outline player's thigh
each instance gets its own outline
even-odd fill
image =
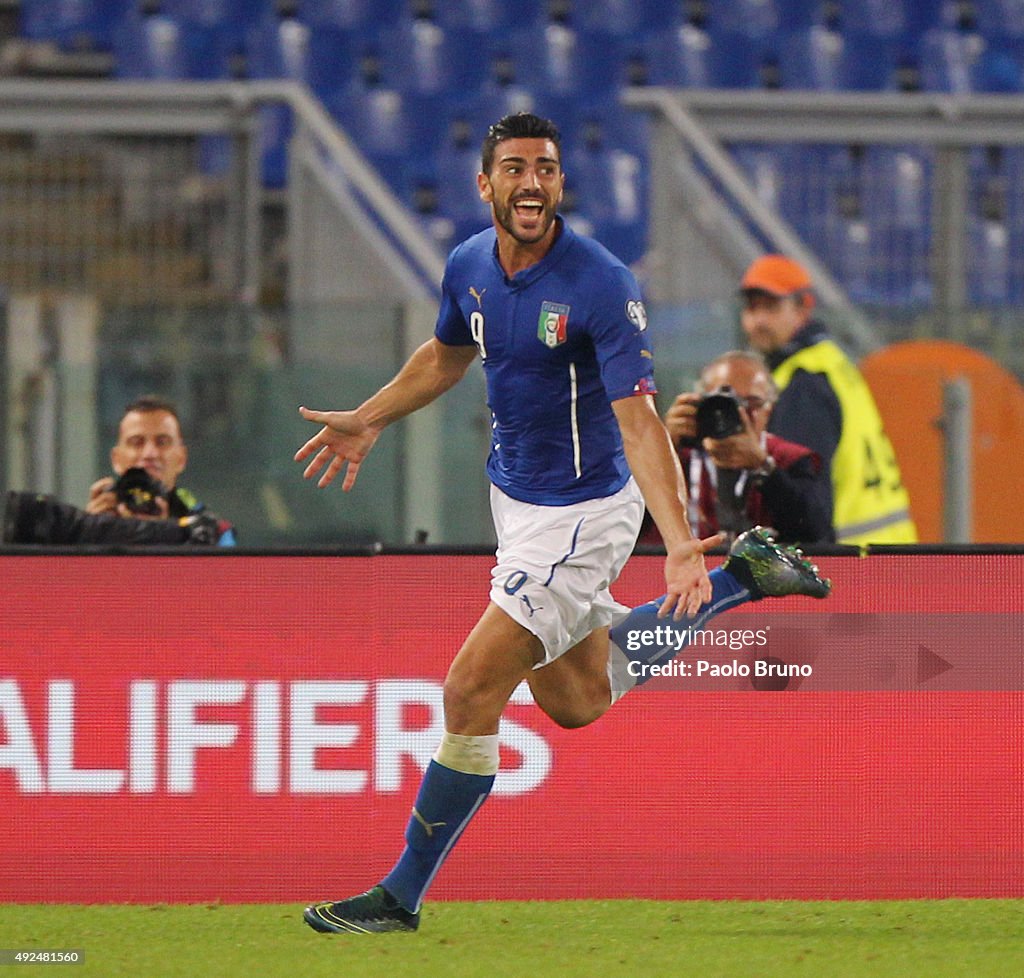
[[[540,669],[532,670],[527,678],[535,703],[557,723],[565,727],[579,727],[591,723],[603,714],[611,704],[611,692],[608,674],[608,627],[602,627],[595,630],[576,645]]]
[[[540,640],[496,605],[491,603],[464,642],[449,669],[444,688],[446,725],[449,732],[471,735],[482,735],[495,732],[502,711],[515,687],[532,672],[535,663],[543,659],[544,651]]]

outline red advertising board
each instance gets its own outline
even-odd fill
[[[0,901],[299,901],[342,896],[376,882],[397,856],[412,799],[441,729],[441,686],[448,662],[486,603],[487,557],[85,556],[0,557],[0,812]],[[650,897],[655,898],[857,898],[1024,895],[1024,692],[1019,681],[1024,564],[1022,556],[912,556],[821,559],[836,591],[826,603],[800,598],[749,605],[717,620],[758,627],[784,608],[791,620],[814,622],[814,668],[820,676],[858,650],[881,654],[862,668],[872,680],[854,688],[801,686],[772,691],[742,680],[635,690],[586,730],[562,731],[518,691],[501,730],[503,770],[493,793],[437,879],[430,898]],[[899,670],[886,649],[888,615],[957,631],[958,653],[919,641],[913,682],[885,686]],[[633,558],[615,592],[631,605],[658,594],[660,560]],[[975,683],[959,664],[969,656],[990,663]]]

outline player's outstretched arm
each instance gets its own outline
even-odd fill
[[[723,541],[720,534],[701,540],[693,538],[686,518],[683,500],[685,489],[678,457],[672,448],[667,430],[658,415],[650,395],[638,395],[614,401],[612,405],[619,423],[628,463],[666,546],[667,554],[665,569],[667,596],[658,614],[671,615],[677,620],[684,614],[694,616],[702,604],[711,599],[711,585],[703,559],[704,552]]]
[[[294,456],[295,462],[310,459],[302,475],[310,480],[319,472],[318,486],[322,488],[331,484],[341,470],[346,468],[341,488],[347,492],[353,487],[360,467],[385,426],[430,403],[460,380],[476,355],[476,346],[450,346],[432,338],[415,351],[394,379],[356,409],[349,411],[314,411],[301,406],[300,413],[305,419],[323,425],[320,431],[303,445]]]

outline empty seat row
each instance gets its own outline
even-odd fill
[[[787,221],[831,269],[855,301],[881,305],[921,305],[933,299],[931,261],[933,237],[931,204],[935,188],[934,153],[919,146],[810,146],[747,144],[732,147],[732,152],[760,198]],[[968,300],[973,304],[1017,302],[1024,300],[1024,199],[1013,188],[1024,186],[1024,148],[992,147],[972,150],[969,157],[968,210],[966,217]]]
[[[389,27],[418,20],[434,22],[445,29],[467,29],[491,33],[541,29],[550,23],[634,40],[687,25],[712,32],[732,32],[759,39],[817,26],[833,31],[859,33],[891,39],[912,38],[937,27],[975,30],[987,36],[1024,38],[1024,2],[1020,0],[734,0],[514,0],[340,0],[21,0],[22,30],[27,37],[61,39],[76,34],[89,35],[102,44],[123,17],[143,13],[157,13],[200,26],[242,31],[254,24],[280,17],[293,17],[316,26],[331,26],[347,30]]]

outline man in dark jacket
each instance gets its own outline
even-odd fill
[[[809,274],[800,264],[783,255],[764,255],[749,266],[740,283],[742,327],[752,347],[765,357],[780,394],[770,425],[771,431],[813,449],[821,457],[833,496],[832,520],[839,543],[916,543],[917,536],[899,466],[870,388],[853,362],[831,338],[825,326],[813,318],[815,299]]]

